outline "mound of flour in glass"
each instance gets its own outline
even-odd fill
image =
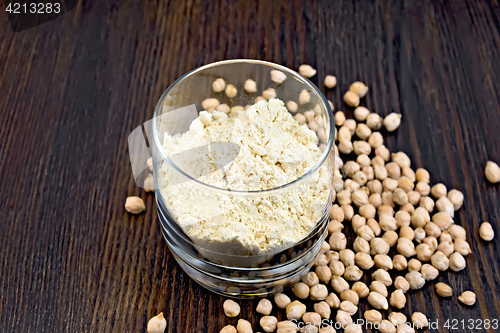
[[[237,257],[259,255],[259,263],[265,257],[297,244],[312,231],[323,213],[331,191],[331,176],[327,166],[323,166],[298,186],[287,189],[276,194],[256,197],[216,193],[192,181],[187,181],[164,162],[158,178],[158,187],[170,214],[194,243],[205,250],[199,252],[212,261],[228,265],[242,265],[250,263],[251,259]],[[305,125],[299,125],[278,98],[267,101],[261,101],[231,117],[217,110],[212,114],[202,111],[182,136],[177,138],[165,134],[163,148],[170,157],[194,148],[217,142],[229,142],[238,145],[240,150],[235,159],[224,167],[217,170],[210,163],[194,157],[191,161],[175,161],[181,169],[196,166],[195,178],[204,183],[220,188],[243,191],[253,191],[274,188],[296,180],[314,166],[322,154],[318,147],[316,134]]]

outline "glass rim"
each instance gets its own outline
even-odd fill
[[[260,60],[248,59],[230,59],[211,63],[194,69],[183,75],[173,82],[164,92],[161,96],[155,108],[153,119],[156,119],[159,115],[163,102],[168,94],[182,81],[186,78],[210,68],[237,63],[249,63],[262,65],[272,67],[290,74],[294,76],[308,86],[318,95],[324,106],[329,116],[329,120],[330,132],[326,147],[319,159],[313,167],[296,179],[290,182],[280,186],[263,190],[254,190],[250,191],[226,189],[218,187],[202,182],[186,173],[177,166],[168,156],[165,152],[159,139],[156,121],[152,121],[152,132],[155,144],[163,159],[169,163],[173,168],[188,180],[193,182],[197,185],[226,195],[250,195],[254,194],[263,195],[261,194],[271,195],[284,189],[298,186],[318,170],[328,157],[333,146],[335,132],[334,117],[333,111],[330,106],[326,98],[316,85],[299,73],[284,66],[269,62]]]

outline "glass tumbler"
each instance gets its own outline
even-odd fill
[[[317,87],[298,73],[285,67],[264,61],[242,59],[216,62],[191,71],[174,82],[162,95],[156,107],[151,129],[152,135],[153,171],[158,212],[162,233],[175,259],[185,272],[198,283],[210,290],[225,296],[240,298],[264,297],[281,291],[297,282],[311,267],[326,237],[333,192],[332,184],[334,161],[333,144],[335,131],[332,108]],[[201,111],[213,112],[214,99],[225,106],[217,108],[225,111],[229,117],[236,116],[271,92],[287,105],[295,104],[296,108],[290,107],[295,118],[317,133],[316,141],[321,153],[319,160],[299,178],[282,186],[258,191],[233,190],[204,183],[199,178],[214,172],[223,172],[240,151],[236,144],[221,142],[211,142],[174,154],[163,146],[166,135],[170,141],[188,131]],[[278,205],[301,198],[308,191],[318,191],[318,199],[311,203],[315,218],[304,228],[290,230],[299,241],[290,241],[290,234],[277,235],[265,205],[272,203]],[[252,221],[269,228],[267,234],[252,235],[256,238],[273,236],[284,240],[271,250],[246,248],[236,235]],[[228,219],[232,212],[227,207],[235,207],[248,213],[244,219],[231,224]],[[214,232],[220,224],[224,226],[225,241],[212,241],[207,233]],[[226,91],[214,92],[213,82],[220,78],[225,79]],[[257,93],[247,93],[244,88],[247,78],[256,82]],[[287,76],[283,82],[273,81],[271,71],[278,71]],[[188,212],[192,218],[184,218],[180,224],[178,211]],[[201,225],[210,231],[193,229]],[[285,222],[294,225],[299,222],[290,220]]]

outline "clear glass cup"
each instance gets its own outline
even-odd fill
[[[161,230],[174,257],[186,273],[201,285],[214,292],[228,296],[242,298],[263,297],[280,291],[295,283],[308,272],[326,237],[333,192],[332,184],[334,161],[333,145],[335,130],[332,110],[328,102],[314,84],[296,72],[282,66],[262,61],[241,59],[224,61],[207,65],[192,71],[175,81],[164,93],[157,104],[151,130],[153,161],[153,169],[158,213],[161,225]],[[260,94],[244,92],[244,82],[249,78],[255,80],[259,93],[270,87],[275,89],[278,98],[285,102],[294,101],[300,106],[295,113],[306,113],[309,119],[315,119],[318,146],[322,153],[319,161],[299,178],[282,186],[258,191],[229,190],[222,186],[213,186],[197,180],[200,176],[222,171],[240,153],[237,145],[229,143],[213,142],[175,154],[166,151],[162,146],[165,135],[177,137],[188,131],[192,122],[203,109],[202,102],[208,98],[215,98],[232,108],[228,115],[232,116],[237,110],[253,104]],[[313,206],[315,219],[307,227],[291,231],[301,237],[299,241],[290,241],[290,236],[284,233],[282,244],[270,250],[247,248],[239,242],[225,241],[212,241],[206,237],[194,237],[192,230],[185,225],[199,224],[202,218],[206,226],[211,227],[222,224],[237,234],[240,228],[244,228],[245,223],[228,224],[228,207],[237,207],[249,211],[248,217],[260,222],[273,233],[273,223],[267,217],[265,209],[255,209],[264,203],[272,202],[279,204],[280,200],[290,200],[316,187],[321,189]],[[237,95],[229,99],[225,92],[215,93],[211,85],[217,78],[222,78],[237,89]],[[270,70],[282,71],[287,77],[280,85],[271,80]],[[312,98],[306,103],[299,104],[299,96],[302,90],[307,90]],[[178,220],[180,211],[188,211],[193,215],[192,221],[183,217],[181,225]]]

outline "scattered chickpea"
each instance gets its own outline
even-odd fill
[[[420,272],[416,271],[408,272],[405,276],[405,278],[409,283],[412,290],[420,289],[424,286],[426,281],[425,280]]]
[[[272,310],[272,304],[269,300],[264,298],[260,300],[257,306],[256,311],[259,313],[266,315],[266,316],[270,314]]]
[[[321,326],[321,322],[322,322],[321,316],[317,313],[313,312],[307,312],[303,314],[302,319],[304,323],[316,326]]]
[[[351,302],[349,301],[342,301],[340,305],[340,310],[344,311],[348,313],[352,316],[353,315],[357,312],[358,308],[358,307]]]
[[[281,293],[279,293],[274,296],[274,300],[277,306],[281,309],[285,309],[291,302],[290,298],[286,295]]]
[[[422,275],[426,281],[431,281],[436,279],[439,275],[439,271],[433,266],[429,264],[423,264],[420,271]]]
[[[401,309],[405,307],[406,303],[406,297],[403,291],[399,289],[396,289],[395,291],[391,293],[390,300],[389,302],[391,306]]]
[[[377,292],[370,292],[370,293],[367,298],[368,302],[376,309],[380,309],[387,310],[388,308],[388,302],[386,297]]]
[[[387,287],[381,282],[379,281],[372,281],[372,282],[370,285],[370,291],[376,292],[384,296],[385,297],[389,296],[388,295]]]
[[[237,328],[238,333],[253,333],[252,327],[250,322],[246,320],[242,319],[239,319],[237,323],[236,330]]]
[[[332,308],[339,308],[341,302],[337,295],[334,293],[330,293],[326,299],[325,300],[326,303]]]
[[[278,321],[276,317],[272,316],[264,315],[260,320],[260,325],[265,332],[274,332],[276,329]]]
[[[485,176],[489,182],[495,184],[500,182],[500,166],[496,163],[492,161],[488,161],[486,164],[485,169]]]
[[[237,90],[235,86],[231,84],[228,84],[225,89],[225,94],[226,92],[227,97],[232,98],[236,96],[237,94]]]
[[[399,270],[397,271],[402,271],[406,269],[408,264],[406,257],[400,254],[396,255],[395,255],[393,259],[393,265],[394,269]]]
[[[483,222],[480,227],[479,230],[479,234],[482,239],[486,241],[492,241],[494,237],[494,231],[491,224],[488,222]]]
[[[383,123],[383,121],[381,117],[376,113],[371,112],[367,117],[366,120],[367,127],[368,126],[373,130],[378,130],[382,127]]]
[[[154,179],[152,174],[149,174],[144,181],[144,188],[146,192],[154,192],[155,190]]]
[[[145,210],[146,208],[143,200],[140,198],[136,196],[131,196],[126,199],[125,205],[125,209],[130,213],[134,214],[138,214]]]
[[[331,284],[332,286],[335,291],[340,294],[341,293],[344,291],[349,289],[349,285],[345,279],[341,277],[333,275],[335,276],[332,277]]]
[[[277,96],[277,94],[274,88],[268,88],[262,92],[262,96],[267,100],[278,97]],[[300,99],[300,96],[299,97]]]
[[[449,258],[449,263],[450,269],[456,272],[463,270],[466,266],[466,262],[464,257],[459,253],[457,252],[452,253]]]
[[[401,276],[397,276],[394,281],[394,284],[395,288],[401,290],[405,293],[410,289],[410,287],[409,283],[405,278]]]
[[[314,68],[309,65],[305,64],[299,66],[299,73],[307,78],[310,78],[316,74],[317,72]]]
[[[372,273],[372,279],[376,281],[382,282],[387,287],[392,285],[393,281],[390,275],[387,271],[382,269],[379,269]]]
[[[350,85],[349,90],[357,95],[361,98],[365,96],[369,89],[364,83],[359,81],[355,81]]]
[[[401,114],[393,113],[391,113],[385,117],[383,121],[383,123],[388,132],[392,132],[394,131],[400,126],[401,122]]]
[[[411,259],[408,263],[408,270],[409,272],[416,271],[420,271],[422,264],[419,260],[415,259]]]
[[[286,80],[287,76],[282,72],[278,70],[271,70],[270,72],[271,80],[277,84],[281,84]]]
[[[322,302],[316,303],[313,306],[315,312],[321,316],[321,318],[325,319],[329,319],[331,312],[331,310],[329,304],[324,301],[320,301]]]
[[[346,268],[344,274],[345,279],[349,281],[357,281],[361,279],[363,275],[363,271],[359,269],[356,265],[351,265]]]
[[[306,305],[297,300],[296,300],[287,305],[286,309],[286,313],[288,320],[293,320],[293,319],[297,320],[301,319],[303,315],[306,311]]]
[[[302,282],[306,283],[309,287],[313,287],[315,285],[319,283],[319,279],[316,273],[312,272],[308,272],[307,274],[302,277]]]
[[[348,325],[352,323],[352,318],[349,314],[342,310],[338,310],[337,313],[336,317],[336,321],[343,327],[347,327]]]
[[[165,318],[164,317],[162,312],[160,312],[157,316],[153,317],[148,321],[147,328],[147,333],[162,333],[165,331],[167,323]]]
[[[300,299],[306,299],[309,295],[310,289],[308,285],[302,282],[298,282],[300,283],[295,284],[292,290],[296,297]]]
[[[459,301],[466,305],[471,306],[475,304],[476,300],[476,294],[471,291],[465,291],[458,297]]]
[[[369,310],[364,313],[364,317],[367,322],[372,324],[379,323],[382,321],[382,315],[379,311],[375,310]]]
[[[286,321],[282,321],[277,323],[277,328],[276,333],[294,333],[298,331],[297,324],[291,321],[287,320]]]
[[[329,283],[332,275],[332,273],[329,267],[327,266],[319,266],[317,267],[316,268],[316,274],[321,282],[325,283],[325,284]]]
[[[239,304],[232,300],[227,299],[223,304],[223,308],[224,312],[227,317],[235,317],[239,315],[240,313],[240,308]]]
[[[336,77],[331,75],[327,75],[324,80],[324,85],[329,89],[330,89],[334,88],[337,84],[337,79]]]
[[[442,297],[451,297],[452,295],[452,288],[448,285],[444,283],[440,282],[435,285],[436,291],[437,294]]]
[[[328,294],[328,290],[325,284],[316,284],[310,288],[310,298],[313,300],[320,300],[318,301],[324,300],[327,298]]]
[[[289,112],[293,113],[297,112],[298,108],[298,104],[296,102],[292,101],[288,101],[286,104],[286,106]]]
[[[247,79],[244,84],[244,90],[249,93],[253,93],[257,92],[257,85],[255,81],[251,79]]]
[[[382,333],[395,333],[397,332],[396,328],[394,324],[387,320],[382,320],[379,327],[379,331]]]
[[[344,95],[344,100],[346,104],[352,107],[358,107],[360,102],[360,96],[355,93],[351,91],[347,91]]]
[[[237,331],[235,327],[231,325],[226,325],[228,326],[224,326],[219,333],[237,333]]]
[[[212,83],[212,87],[215,93],[220,93],[225,90],[226,85],[225,80],[222,78],[218,78]]]
[[[414,327],[418,329],[421,329],[425,327],[428,327],[428,320],[424,313],[418,312],[414,312],[412,315],[411,319],[414,324]]]

